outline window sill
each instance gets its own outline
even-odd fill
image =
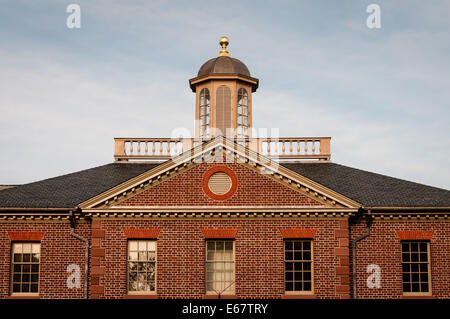
[[[159,298],[157,294],[128,294],[123,296],[124,299],[157,299]]]
[[[220,295],[220,299],[237,299],[239,298],[235,295],[227,294],[222,294],[224,295]],[[219,295],[215,294],[207,294],[203,296],[203,299],[219,299]]]
[[[435,297],[431,295],[404,295],[403,294],[402,299],[435,299]]]
[[[316,299],[316,298],[315,294],[283,294],[281,297],[281,299]]]
[[[11,296],[7,296],[6,299],[40,299],[40,296],[38,295],[9,295]]]

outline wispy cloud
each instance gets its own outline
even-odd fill
[[[332,135],[333,160],[340,163],[449,189],[450,123],[450,64],[447,53],[450,48],[450,23],[445,15],[450,5],[445,1],[378,1],[382,9],[382,30],[370,30],[365,27],[366,3],[359,1],[306,1],[262,2],[256,7],[252,1],[221,2],[185,1],[78,1],[82,9],[82,29],[69,31],[65,26],[65,7],[72,1],[9,1],[0,14],[0,36],[2,40],[0,55],[0,183],[22,183],[110,162],[112,158],[113,136],[169,136],[174,127],[193,127],[195,99],[186,82],[194,76],[202,63],[218,53],[217,38],[226,33],[231,39],[230,52],[248,65],[252,74],[260,79],[260,88],[254,96],[254,124],[259,127],[279,127],[281,135]]]

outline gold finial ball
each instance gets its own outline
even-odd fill
[[[228,37],[224,36],[222,36],[219,41],[220,46],[221,44],[222,49],[219,53],[219,56],[230,56],[229,52],[226,49],[229,43],[229,41]]]
[[[228,46],[229,42],[229,41],[228,37],[224,36],[222,36],[219,41],[219,45],[220,44],[222,48],[226,48]]]

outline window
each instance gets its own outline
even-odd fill
[[[430,271],[429,254],[429,242],[423,241],[404,241],[401,243],[402,247],[402,270],[403,292],[406,294],[428,294],[430,291],[430,284],[429,275]]]
[[[305,293],[312,292],[312,240],[285,240],[284,244],[285,246],[285,292]]]
[[[206,262],[206,292],[212,294],[234,293],[234,241],[228,240],[222,240],[220,241],[207,241]]]
[[[198,135],[202,138],[208,138],[210,135],[209,129],[210,113],[210,98],[209,89],[205,88],[201,90],[200,95],[200,117],[199,115],[200,123],[200,135]]]
[[[38,294],[39,290],[39,276],[40,254],[40,243],[12,243],[11,291],[11,294]]]
[[[248,136],[248,95],[246,90],[242,88],[241,87],[238,91],[238,96],[237,123],[237,137],[240,138],[247,138]]]
[[[133,294],[155,293],[156,263],[156,241],[142,240],[128,240],[128,293]]]

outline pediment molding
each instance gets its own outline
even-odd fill
[[[237,163],[246,167],[309,197],[329,208],[360,208],[360,204],[326,187],[284,167],[277,162],[253,151],[229,139],[219,136],[175,157],[148,171],[88,200],[79,205],[80,209],[103,208],[116,208],[123,201],[182,173],[202,163],[216,163],[220,164]]]

